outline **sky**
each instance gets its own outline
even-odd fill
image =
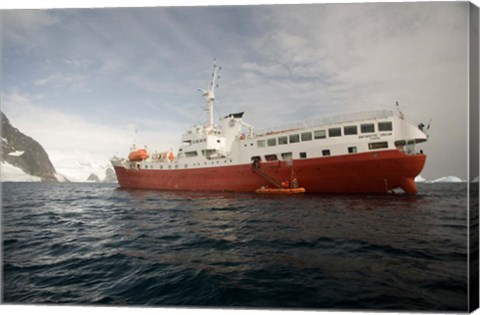
[[[432,121],[429,141],[421,147],[427,155],[427,162],[421,176],[430,179],[451,175],[467,179],[468,33],[468,4],[464,2],[404,3],[377,3],[170,7],[23,10],[2,10],[2,65],[1,108],[13,125],[42,144],[55,165],[82,155],[105,165],[113,155],[127,155],[132,143],[161,151],[178,148],[182,133],[190,126],[208,121],[203,99],[196,88],[208,88],[214,57],[222,68],[217,92],[216,119],[229,113],[245,111],[244,119],[259,129],[330,115],[376,109],[394,109],[397,100],[407,119],[415,123]]]

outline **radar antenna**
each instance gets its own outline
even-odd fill
[[[212,77],[209,88],[205,90],[199,88],[198,91],[202,92],[202,95],[205,99],[207,104],[205,108],[205,109],[208,113],[209,118],[208,123],[209,128],[213,128],[214,117],[214,111],[213,106],[214,108],[215,93],[215,89],[218,88],[217,80],[221,79],[220,78],[219,72],[221,69],[221,67],[217,67],[216,63],[216,59],[214,59]]]

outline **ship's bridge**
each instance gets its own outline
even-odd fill
[[[187,131],[182,137],[182,147],[186,147],[194,145],[203,143],[202,147],[215,148],[221,149],[220,148],[224,147],[223,143],[225,142],[225,138],[222,134],[221,130],[216,125],[212,128],[201,126],[195,126]]]
[[[225,155],[225,138],[217,125],[208,126],[195,126],[182,135],[182,142],[181,147],[179,150],[179,158],[183,155],[186,157],[192,157],[202,155],[208,158],[212,158],[216,156],[221,157]]]

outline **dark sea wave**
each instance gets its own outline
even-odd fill
[[[417,196],[397,195],[325,195],[273,196],[233,193],[169,192],[118,189],[115,184],[2,183],[3,302],[18,304],[56,304],[229,306],[262,308],[424,310],[467,311],[467,184],[423,184]]]

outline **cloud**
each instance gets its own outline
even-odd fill
[[[65,75],[58,73],[48,75],[47,77],[37,79],[33,82],[35,86],[40,87],[49,85],[57,89],[61,89],[70,88],[76,90],[80,90],[88,92],[92,91],[91,87],[88,86],[87,81],[87,77],[84,75]]]
[[[153,8],[32,11],[26,13],[13,11],[5,14],[5,60],[3,93],[9,97],[10,104],[22,103],[21,98],[26,98],[31,110],[51,124],[70,119],[72,124],[60,125],[73,131],[64,135],[76,141],[97,143],[93,149],[104,148],[104,152],[116,152],[119,146],[129,148],[125,143],[114,142],[122,138],[133,138],[125,130],[129,124],[141,126],[149,143],[162,137],[169,145],[176,145],[184,127],[207,119],[202,109],[204,103],[196,89],[207,87],[211,61],[215,56],[222,67],[220,86],[217,92],[217,117],[231,112],[246,111],[245,118],[258,129],[332,114],[381,108],[393,108],[398,100],[406,115],[415,122],[433,120],[430,140],[424,147],[429,156],[425,176],[430,178],[453,174],[464,178],[466,157],[466,138],[467,72],[467,3],[373,3],[369,4],[326,4],[228,7]],[[32,126],[38,124],[35,115],[17,111],[11,106],[6,107],[6,112],[18,113],[16,119],[28,129],[30,118]],[[83,130],[97,130],[99,137],[77,135]],[[449,155],[441,159],[435,157],[445,155],[444,143],[449,143]],[[38,132],[47,134],[48,126],[38,125]],[[442,126],[456,126],[448,131]],[[46,114],[56,117],[50,121]]]
[[[42,10],[12,10],[8,11],[4,11],[9,13],[4,15],[4,21],[8,26],[5,33],[6,36],[20,37],[30,33],[36,32],[45,27],[51,26],[59,22],[61,20],[50,12],[52,11]]]
[[[75,115],[59,111],[40,103],[32,97],[15,91],[4,96],[4,112],[14,126],[24,133],[38,141],[48,153],[62,152],[62,156],[77,155],[80,151],[87,155],[95,156],[102,163],[107,163],[109,158],[116,154],[126,156],[135,140],[139,146],[147,145],[150,149],[167,150],[177,144],[178,139],[175,129],[161,128],[156,132],[145,130],[145,126],[152,125],[154,121],[139,121],[135,124],[116,125],[108,122],[96,123]]]
[[[380,108],[393,108],[397,99],[409,119],[416,123],[433,119],[430,141],[423,146],[429,157],[424,173],[433,177],[449,172],[464,178],[466,170],[467,100],[467,5],[460,3],[397,3],[393,4],[343,4],[273,7],[268,18],[270,27],[254,40],[255,49],[249,61],[242,64],[244,74],[241,92],[237,90],[233,99],[244,99],[248,94],[248,102],[237,102],[260,120],[253,118],[254,124],[258,126],[262,123],[272,125],[285,121],[298,120],[310,116],[319,117],[335,113]],[[445,142],[449,146],[447,157],[440,159],[436,157],[445,156]],[[441,126],[454,126],[447,130]]]
[[[2,32],[6,42],[11,42],[22,46],[30,50],[37,49],[45,44],[43,35],[45,30],[51,28],[61,22],[61,19],[49,11],[42,10],[10,10],[2,12],[3,25],[4,25]]]

